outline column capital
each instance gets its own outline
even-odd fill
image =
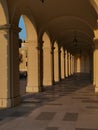
[[[6,24],[4,25],[0,25],[0,30],[5,30],[10,29],[10,24]]]
[[[40,51],[44,50],[43,49],[43,44],[44,42],[41,38],[40,40],[39,38],[38,43],[37,49]]]
[[[52,43],[51,50],[51,54],[54,54],[54,50],[55,48],[53,44]]]
[[[21,30],[22,29],[17,26],[13,24],[6,24],[4,25],[0,25],[0,30],[10,30],[11,29],[17,32],[20,32]]]

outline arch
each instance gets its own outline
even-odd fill
[[[54,45],[54,81],[57,82],[59,81],[59,66],[58,55],[59,51],[58,44],[55,40]]]
[[[44,33],[42,38],[44,42],[43,45],[43,85],[46,86],[52,85],[52,65],[51,61],[52,63],[51,50],[51,42],[49,37],[46,32]]]
[[[27,41],[34,41],[36,40],[37,41],[37,34],[35,26],[33,24],[29,18],[29,17],[23,14],[22,17],[23,17],[26,29],[27,39]],[[33,35],[33,36],[32,37],[32,35]],[[35,43],[36,43],[36,42],[35,42]]]
[[[2,0],[0,2],[0,17],[1,15],[0,20],[0,25],[4,25],[9,23],[9,21],[8,10],[6,1]]]
[[[36,92],[40,91],[38,89],[38,49],[37,51],[38,42],[37,33],[35,28],[33,24],[32,23],[32,22],[29,18],[29,17],[23,14],[22,17],[23,17],[26,30],[26,35],[27,51],[27,64],[28,62],[27,66],[28,64],[27,69],[27,76],[28,74],[27,79],[27,84],[26,91],[29,92]]]
[[[98,15],[98,1],[96,0],[90,0],[91,3],[95,10],[96,10],[96,11]]]

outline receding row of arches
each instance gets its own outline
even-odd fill
[[[49,37],[48,33],[44,32],[43,34],[38,34],[38,32],[35,26],[36,25],[32,23],[31,19],[32,18],[27,16],[29,15],[23,15],[26,13],[20,14],[22,15],[17,16],[17,20],[15,16],[15,20],[10,24],[9,23],[8,16],[8,12],[6,13],[7,9],[6,4],[3,0],[0,3],[0,11],[2,14],[2,20],[0,20],[0,38],[1,42],[0,47],[0,55],[1,53],[0,61],[3,64],[0,64],[0,84],[1,82],[0,91],[0,107],[11,107],[16,105],[20,103],[20,98],[19,77],[19,33],[22,29],[18,28],[19,18],[22,16],[24,20],[25,24],[27,37],[26,41],[28,42],[27,53],[28,51],[28,64],[27,73],[28,71],[27,84],[26,91],[29,92],[36,92],[43,91],[44,86],[49,86],[75,73],[76,72],[85,72],[89,73],[91,68],[90,65],[89,54],[83,52],[82,56],[72,54],[62,46],[56,40],[51,40],[51,37]],[[87,57],[86,64],[84,59],[85,55]],[[81,64],[84,64],[84,68],[81,69]]]
[[[74,74],[75,73],[81,73],[79,72],[86,73],[90,73],[90,65],[89,56],[88,54],[83,52],[82,56],[81,56],[78,54],[75,56],[69,52],[64,48],[57,43],[56,41],[52,42],[51,41],[47,33],[45,32],[42,37],[42,43],[39,49],[38,45],[37,38],[37,33],[33,31],[32,33],[33,39],[35,36],[35,39],[29,40],[26,41],[28,48],[27,46],[28,54],[28,63],[27,72],[28,72],[26,92],[37,92],[40,90],[42,91],[45,86],[49,86],[54,84],[65,78]],[[41,61],[41,66],[40,71],[41,75],[40,79],[38,78],[39,74],[39,61]],[[39,89],[39,82],[41,82],[42,88]],[[39,54],[39,50],[40,52],[41,57],[39,60],[38,52]],[[26,27],[26,30],[29,30],[27,26],[25,22]],[[23,15],[24,21],[26,21],[27,17],[25,20],[26,15],[25,18]],[[85,61],[85,57],[87,58]],[[31,27],[30,28],[31,30]],[[40,80],[42,81],[39,81]]]

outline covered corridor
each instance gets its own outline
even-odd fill
[[[0,130],[68,130],[98,130],[98,0],[30,0],[0,0]],[[19,34],[22,30],[19,26],[19,22],[22,16],[25,25],[26,35],[26,40],[20,39]],[[25,70],[26,77],[22,79],[20,75]],[[21,47],[23,42],[24,48]]]
[[[26,57],[25,61],[27,74],[27,79],[26,84],[25,93],[36,93],[43,92],[47,86],[51,88],[51,86],[61,82],[61,84],[63,79],[69,78],[73,75],[79,73],[86,73],[90,76],[90,80],[95,89],[95,93],[98,92],[98,32],[98,0],[74,0],[74,4],[71,0],[28,0],[30,1],[24,0],[0,0],[0,60],[0,108],[9,108],[14,107],[21,104],[21,98],[20,79],[19,77],[21,65],[20,66],[20,61],[23,62],[23,60],[19,60],[19,49],[22,39],[19,38],[19,33],[23,29],[19,27],[19,22],[21,17],[23,18],[26,30],[26,40],[27,48],[26,46],[27,51],[25,55]]]
[[[19,106],[13,108],[0,110],[0,130],[13,130],[11,129],[18,130],[98,130],[98,93],[95,93],[94,87],[93,86],[90,82],[89,77],[90,79],[89,75],[81,74],[83,75],[78,74],[64,80],[63,79],[61,83],[57,83],[57,84],[50,87],[45,88],[45,92],[35,93],[28,95],[28,94],[22,97],[22,104]]]

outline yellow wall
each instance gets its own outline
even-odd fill
[[[83,53],[81,57],[79,54],[75,55],[75,64],[74,62],[75,66],[74,64],[75,68],[75,73],[81,73],[79,72],[85,73],[89,73],[90,71],[90,67],[89,54],[88,56],[85,52],[84,55]]]

